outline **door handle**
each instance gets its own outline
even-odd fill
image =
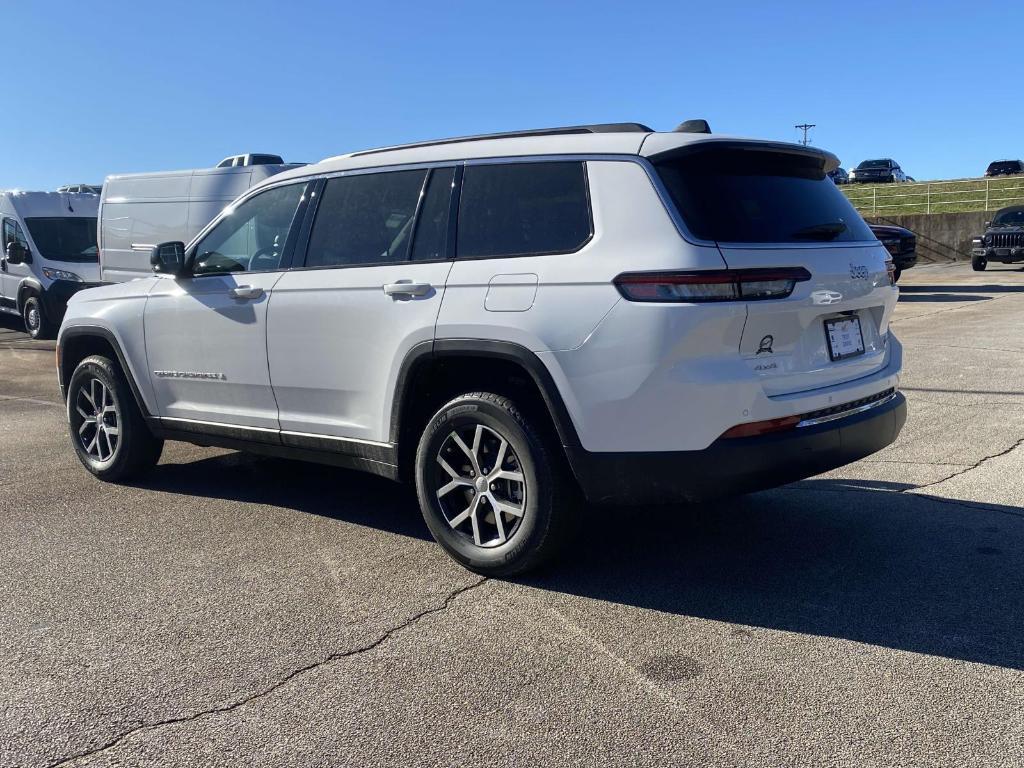
[[[384,293],[389,296],[424,296],[428,294],[432,288],[432,285],[428,283],[404,282],[401,281],[396,283],[386,284],[383,287]]]
[[[229,294],[232,298],[241,299],[257,299],[264,295],[264,289],[260,287],[256,287],[244,285],[245,286],[238,286],[230,289]]]

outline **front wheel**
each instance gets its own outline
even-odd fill
[[[901,269],[897,267],[894,269],[893,276],[893,282],[896,283],[898,282],[902,273]]]
[[[489,392],[460,395],[446,404],[430,420],[419,443],[416,458],[416,486],[421,510],[435,540],[457,561],[470,570],[489,576],[509,576],[535,568],[552,558],[567,537],[574,516],[576,497],[557,443],[545,436],[541,423],[532,423],[510,399]]]
[[[22,316],[26,331],[32,339],[48,339],[53,337],[53,325],[45,313],[41,301],[38,296],[32,295],[27,298],[22,309]]]
[[[972,269],[975,271],[984,271],[987,266],[987,257],[977,255],[972,257]]]
[[[115,481],[126,480],[151,468],[158,462],[163,446],[163,441],[154,437],[146,424],[120,368],[108,358],[97,355],[85,358],[76,368],[70,379],[68,389],[67,412],[71,441],[78,457],[87,470],[102,480]]]

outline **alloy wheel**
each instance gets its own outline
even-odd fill
[[[451,528],[481,547],[497,547],[511,539],[519,528],[526,508],[527,484],[520,462],[508,439],[493,428],[478,423],[457,427],[442,441],[436,457],[437,469],[434,476],[434,490],[447,523]]]
[[[79,444],[88,456],[100,462],[107,462],[113,457],[119,441],[120,413],[112,392],[108,386],[96,377],[83,381],[75,396],[75,410],[82,420],[77,428]]]

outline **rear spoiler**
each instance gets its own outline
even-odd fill
[[[813,147],[781,142],[753,141],[730,139],[708,139],[687,144],[649,156],[649,160],[654,163],[682,156],[706,151],[727,150],[749,152],[765,152],[775,154],[787,154],[804,158],[813,158],[819,161],[824,172],[828,173],[839,167],[840,162],[837,156],[830,152]]]

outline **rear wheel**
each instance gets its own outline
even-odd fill
[[[418,447],[416,459],[416,487],[423,516],[435,539],[457,561],[474,572],[493,576],[508,576],[536,568],[554,556],[564,542],[575,515],[576,497],[557,445],[509,399],[492,393],[475,393],[459,396],[442,407],[428,423]]]
[[[102,480],[115,481],[126,480],[151,468],[158,462],[163,446],[163,441],[153,436],[146,424],[120,368],[108,358],[96,355],[85,358],[76,368],[69,382],[68,390],[67,411],[71,440],[80,461],[93,474]]]
[[[984,271],[987,266],[987,258],[983,256],[976,255],[972,257],[972,269],[975,271]]]
[[[22,315],[26,331],[32,339],[48,339],[53,337],[53,325],[45,313],[41,302],[38,296],[32,295],[26,299],[22,308]]]

